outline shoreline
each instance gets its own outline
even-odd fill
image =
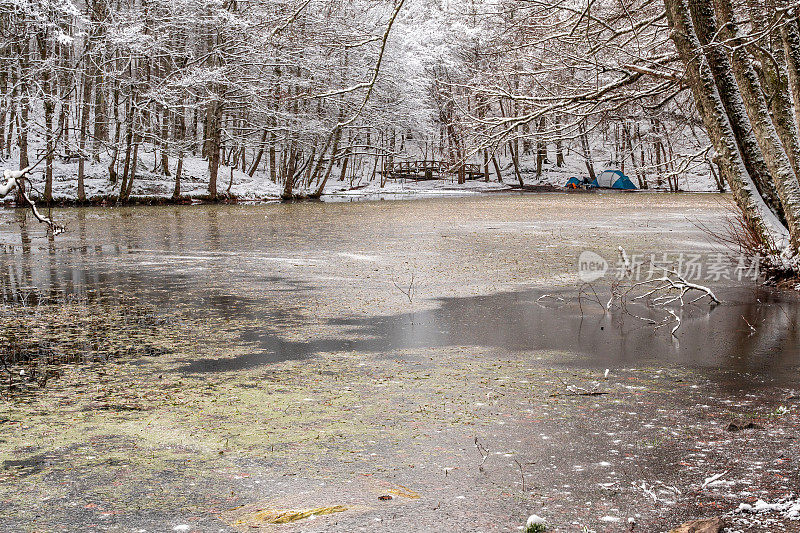
[[[317,197],[301,193],[289,197],[267,196],[257,198],[237,196],[231,193],[223,193],[212,201],[207,194],[175,197],[167,196],[133,196],[125,203],[118,203],[116,196],[95,196],[84,201],[71,198],[56,198],[49,204],[40,198],[33,198],[37,205],[46,208],[102,207],[199,205],[234,205],[239,204],[256,205],[279,203],[363,201],[426,199],[456,197],[467,197],[487,194],[491,195],[515,193],[520,194],[550,194],[554,193],[573,194],[630,194],[634,193],[657,194],[727,194],[727,192],[709,191],[673,191],[652,189],[642,190],[585,189],[573,190],[549,184],[519,186],[509,184],[502,188],[470,189],[451,188],[433,189],[411,188],[403,190],[366,190],[362,188],[331,191]],[[22,208],[27,206],[20,205],[12,198],[0,203],[3,207]]]

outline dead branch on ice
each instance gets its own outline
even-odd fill
[[[484,471],[484,466],[483,466],[487,459],[489,455],[489,449],[482,445],[479,441],[478,436],[474,436],[474,441],[476,448],[480,454],[482,459],[479,465],[479,471],[482,472]]]
[[[606,310],[610,310],[615,301],[619,302],[620,308],[629,315],[655,325],[656,330],[669,324],[675,324],[670,333],[673,337],[681,325],[681,319],[678,314],[666,306],[679,302],[680,307],[708,298],[709,304],[713,306],[722,303],[709,287],[688,281],[677,271],[665,268],[662,276],[634,283],[626,287],[619,281],[612,284],[610,298],[605,306]],[[657,323],[653,320],[636,315],[628,311],[625,304],[628,300],[632,302],[647,300],[651,305],[663,309],[669,314],[663,322]],[[631,278],[633,274],[633,267],[625,250],[620,245],[618,249],[623,272],[623,279]],[[647,290],[642,294],[631,296],[634,291],[643,287]]]
[[[394,285],[402,294],[406,296],[410,304],[413,304],[413,298],[415,290],[415,276],[412,271],[409,284],[407,289],[402,287],[395,279],[391,279]]]
[[[634,297],[633,300],[638,300],[657,295],[652,301],[655,305],[666,305],[680,300],[681,306],[685,305],[684,296],[693,291],[697,291],[701,295],[687,303],[694,303],[708,296],[711,304],[719,304],[720,302],[711,289],[705,286],[689,282],[673,270],[665,270],[665,274],[670,274],[661,277],[643,281],[635,284],[631,286],[631,290],[641,286],[652,284],[660,284],[641,295]]]

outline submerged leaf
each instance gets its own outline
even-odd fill
[[[337,506],[322,507],[303,509],[271,509],[260,510],[247,517],[237,521],[232,525],[245,525],[254,523],[283,524],[293,522],[313,516],[328,515],[348,510],[346,506],[336,505]]]

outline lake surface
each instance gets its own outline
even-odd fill
[[[798,391],[798,299],[794,293],[771,291],[733,273],[707,281],[723,302],[713,307],[703,301],[671,308],[682,324],[662,308],[631,301],[606,308],[617,267],[619,245],[632,257],[701,258],[707,273],[720,271],[714,256],[723,251],[707,232],[724,233],[730,209],[727,196],[646,194],[495,194],[468,198],[340,203],[67,209],[53,212],[70,230],[50,241],[39,224],[19,220],[23,211],[0,210],[0,288],[5,299],[3,339],[24,360],[26,350],[47,361],[44,370],[23,363],[5,375],[0,422],[0,530],[170,531],[182,524],[201,531],[241,531],[265,509],[302,509],[343,504],[348,511],[281,526],[287,532],[412,531],[517,531],[532,512],[545,516],[554,531],[615,531],[633,515],[640,531],[667,531],[685,521],[760,498],[770,501],[795,491],[800,465],[789,459],[800,455]],[[606,276],[579,292],[578,257],[589,250],[608,262]],[[31,385],[14,397],[5,378]],[[58,377],[41,386],[41,374],[53,370]],[[703,482],[717,473],[725,473],[720,485]],[[744,430],[726,430],[733,421]]]
[[[594,301],[579,299],[576,260],[581,251],[594,250],[613,261],[617,245],[644,254],[665,252],[709,254],[720,249],[701,227],[723,232],[729,209],[726,197],[712,195],[580,195],[542,194],[352,203],[302,203],[255,206],[191,206],[69,209],[55,212],[70,231],[49,241],[42,227],[30,220],[22,224],[22,211],[2,211],[0,270],[6,300],[31,300],[66,295],[138,301],[177,316],[206,317],[236,331],[242,345],[251,347],[245,356],[187,358],[180,372],[211,372],[240,369],[288,359],[304,359],[320,353],[348,351],[391,354],[402,350],[456,346],[486,346],[515,353],[548,350],[562,353],[563,364],[602,368],[644,365],[683,365],[747,372],[770,378],[785,378],[800,362],[797,297],[758,288],[751,280],[716,282],[725,303],[713,309],[701,303],[680,309],[682,324],[673,338],[671,324],[657,329],[641,317],[660,323],[672,320],[665,312],[643,306],[630,312],[607,312]]]

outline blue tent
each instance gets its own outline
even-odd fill
[[[583,181],[579,178],[576,177],[572,177],[566,182],[565,187],[568,188],[581,188],[583,185]]]
[[[594,179],[589,185],[591,187],[620,189],[638,189],[629,178],[621,172],[617,170],[605,170]]]

